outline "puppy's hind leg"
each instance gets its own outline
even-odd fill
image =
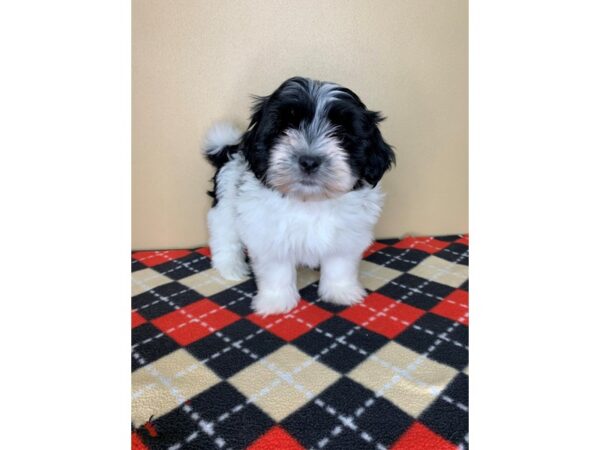
[[[208,214],[208,224],[210,236],[209,243],[212,256],[212,265],[220,274],[224,279],[235,281],[241,280],[249,274],[248,266],[245,261],[244,249],[235,227],[235,212],[231,199],[223,199],[216,205],[211,208]]]
[[[243,162],[237,157],[238,145],[241,138],[241,132],[232,125],[225,123],[219,123],[210,129],[206,138],[203,151],[207,159],[217,170],[213,179],[214,187],[213,197],[214,203],[208,214],[209,242],[212,255],[212,264],[224,278],[237,281],[248,275],[248,268],[245,262],[243,247],[235,225],[235,207],[237,182],[244,168]]]

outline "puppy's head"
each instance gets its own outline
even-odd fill
[[[357,95],[348,89],[333,83],[321,82],[296,76],[286,81],[270,96],[256,98],[249,128],[243,137],[242,146],[245,157],[256,177],[268,186],[279,191],[283,194],[305,200],[316,200],[338,196],[366,183],[374,187],[395,159],[392,149],[383,139],[377,125],[383,120],[379,113],[367,110]]]

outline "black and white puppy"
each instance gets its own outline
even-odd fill
[[[350,305],[360,301],[366,294],[358,279],[358,267],[363,252],[373,240],[373,228],[380,214],[383,198],[378,182],[394,161],[394,153],[379,131],[378,125],[383,119],[378,112],[369,111],[354,92],[337,84],[296,77],[286,80],[271,96],[256,97],[249,127],[244,134],[227,124],[218,124],[211,129],[205,142],[204,153],[217,170],[214,179],[213,205],[208,214],[208,222],[213,265],[225,279],[239,280],[249,273],[245,260],[244,247],[248,252],[259,291],[252,301],[253,310],[263,315],[288,312],[298,303],[299,295],[296,284],[296,266],[301,265],[320,269],[319,294],[323,300],[342,305]]]

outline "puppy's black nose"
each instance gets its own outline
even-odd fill
[[[299,157],[299,163],[303,171],[308,174],[312,173],[317,170],[322,161],[319,156],[307,155],[303,155]]]

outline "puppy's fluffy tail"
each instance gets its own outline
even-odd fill
[[[231,123],[221,122],[212,126],[208,132],[202,147],[203,154],[214,167],[219,168],[227,162],[232,154],[236,153],[243,133]]]

